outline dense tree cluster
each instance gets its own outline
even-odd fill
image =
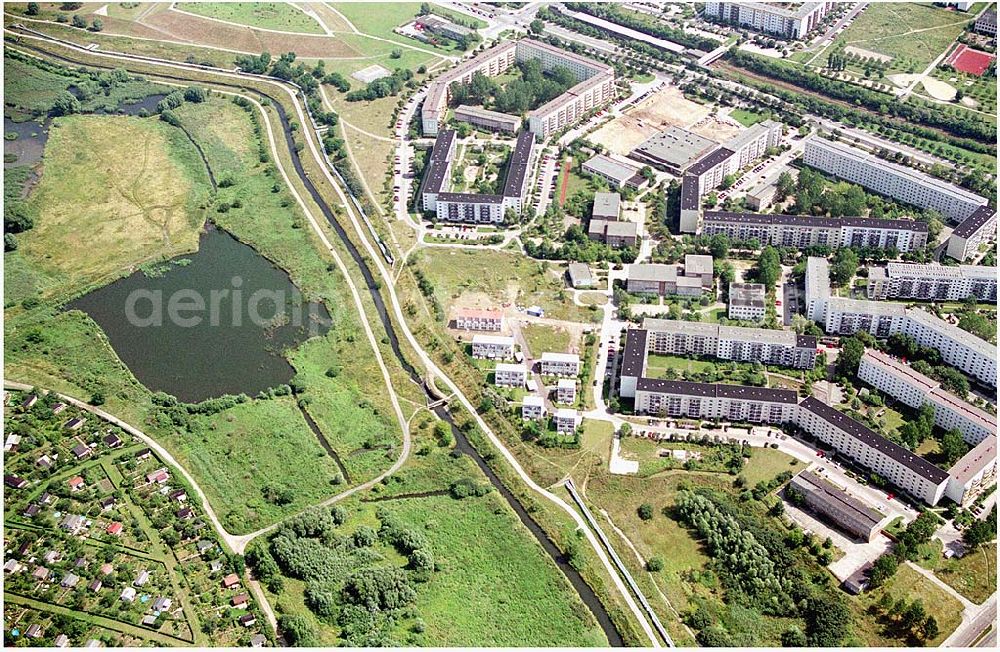
[[[543,72],[540,62],[536,60],[527,60],[516,64],[521,76],[502,86],[480,72],[475,73],[468,83],[454,82],[450,88],[452,105],[472,104],[486,105],[490,108],[502,112],[520,115],[558,96],[577,83],[576,76],[567,68],[558,65],[547,73]]]
[[[566,231],[561,245],[554,245],[547,239],[540,243],[536,243],[529,239],[524,242],[525,254],[534,258],[549,260],[564,260],[588,262],[608,261],[612,263],[633,263],[639,252],[631,246],[618,249],[590,239],[580,225],[572,225]]]
[[[920,346],[913,337],[905,334],[893,334],[886,340],[886,349],[895,356],[905,358],[910,361],[914,370],[938,380],[944,388],[964,398],[970,392],[970,386],[968,378],[958,370],[942,363],[940,351],[936,348]]]
[[[390,96],[398,95],[399,93],[413,77],[413,73],[410,69],[396,68],[391,75],[369,82],[364,89],[348,92],[345,99],[350,102],[361,101],[369,101]]]
[[[897,537],[895,546],[876,561],[869,572],[868,581],[868,590],[873,590],[885,584],[895,573],[899,565],[905,561],[912,561],[917,559],[920,546],[929,542],[933,534],[941,523],[940,518],[930,511],[924,511],[905,528]]]
[[[638,13],[622,11],[620,7],[612,3],[599,3],[565,2],[566,8],[572,11],[589,14],[649,35],[671,41],[689,48],[708,52],[716,48],[719,44],[714,40],[696,35],[679,28],[672,27],[664,22],[653,19],[649,19]]]

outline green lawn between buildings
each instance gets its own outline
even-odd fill
[[[729,115],[745,127],[749,127],[764,120],[764,116],[762,114],[745,109],[739,108],[732,110]]]

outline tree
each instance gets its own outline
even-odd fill
[[[940,632],[938,624],[935,617],[932,615],[927,617],[922,626],[924,640],[932,640],[938,636]]]
[[[643,503],[638,507],[637,512],[639,517],[643,520],[647,521],[653,519],[654,511],[652,506],[648,503]]]
[[[91,26],[91,30],[95,32],[99,32],[103,30],[103,21],[99,18],[95,17],[92,22]]]
[[[38,2],[28,2],[26,10],[26,15],[31,16],[38,16],[40,9]]]
[[[532,20],[529,26],[529,30],[534,34],[541,34],[545,27],[545,23],[541,20],[536,18],[535,20]]]
[[[650,558],[647,562],[646,567],[649,572],[657,572],[661,571],[664,567],[664,562],[662,558],[654,556]]]
[[[794,647],[799,648],[807,646],[807,640],[805,634],[797,627],[793,626],[782,633],[781,638],[782,647]]]
[[[185,89],[183,95],[184,100],[193,103],[200,103],[205,101],[208,96],[208,91],[204,87],[192,86]]]
[[[61,91],[53,103],[50,113],[54,116],[63,116],[78,113],[81,107],[78,99],[73,95],[67,91]]]
[[[85,29],[87,26],[86,20],[81,16],[77,14],[74,14],[71,24],[74,27],[82,29]]]
[[[795,185],[794,181],[789,172],[785,171],[778,176],[776,187],[776,199],[783,200],[789,196],[793,192]]]
[[[4,233],[4,251],[7,252],[16,250],[18,246],[17,237],[12,233]]]
[[[953,429],[946,432],[943,436],[940,442],[940,450],[944,458],[944,466],[950,467],[968,452],[969,448],[958,429]]]
[[[924,607],[922,601],[918,598],[905,609],[901,615],[901,621],[904,627],[910,629],[923,623],[927,615]]]
[[[838,356],[836,366],[836,377],[849,379],[856,375],[861,359],[863,356],[865,348],[861,341],[857,337],[852,336],[841,339],[841,350]]]
[[[848,284],[858,270],[859,258],[856,252],[849,248],[842,248],[837,250],[830,267],[830,277],[832,282],[839,287]]]
[[[319,642],[316,633],[313,629],[309,620],[306,616],[297,614],[285,614],[280,617],[279,622],[279,628],[288,644],[294,647],[313,647],[317,646]]]
[[[397,48],[392,50],[390,54],[390,58],[395,59],[400,59],[402,55],[402,50]]]
[[[874,563],[869,572],[869,590],[877,588],[881,586],[897,572],[899,561],[893,552],[888,552],[879,557]]]
[[[781,271],[780,258],[776,249],[769,245],[763,248],[755,269],[756,273],[756,279],[763,284],[768,291],[775,286],[781,275]]]
[[[728,235],[724,233],[716,233],[711,236],[709,243],[709,249],[712,256],[717,260],[725,259],[728,254],[731,244]]]

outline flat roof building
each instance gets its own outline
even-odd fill
[[[794,476],[789,483],[785,493],[795,493],[805,506],[834,523],[838,528],[857,538],[870,542],[879,534],[886,518],[882,513],[852,496],[844,489],[839,487],[810,471],[806,470]]]
[[[996,483],[997,475],[997,436],[991,435],[982,441],[965,455],[950,469],[948,487],[946,493],[947,497],[963,507],[970,505],[986,488]]]
[[[683,173],[697,160],[718,146],[716,142],[680,127],[673,126],[647,139],[629,154],[630,158],[664,169],[672,174],[679,175]]]
[[[592,288],[596,285],[589,267],[586,263],[572,262],[568,265],[567,273],[570,283],[573,288],[581,289]]]
[[[615,188],[629,187],[637,190],[643,188],[648,182],[637,167],[614,160],[602,154],[597,154],[582,164],[581,168],[583,172],[597,176],[609,182]]]
[[[756,30],[788,39],[801,39],[821,25],[824,17],[837,3],[831,2],[725,2],[711,1],[705,3],[703,16],[727,23],[749,27]]]
[[[925,264],[890,262],[884,267],[869,268],[867,297],[873,300],[896,299],[900,298],[930,301],[961,301],[973,296],[980,301],[997,302],[997,268],[965,265],[949,266],[934,264]]]
[[[621,207],[621,197],[619,193],[607,192],[599,192],[594,194],[592,217],[594,219],[610,221],[618,221],[620,217]]]
[[[805,286],[806,314],[807,318],[815,322],[821,323],[825,321],[826,304],[830,294],[831,286],[830,282],[829,263],[826,258],[809,256],[807,260],[805,279]]]
[[[982,244],[994,240],[996,236],[996,211],[985,204],[959,224],[948,239],[946,252],[949,257],[961,261],[969,260],[977,255]]]
[[[728,317],[731,319],[749,321],[763,321],[766,316],[766,292],[763,284],[749,283],[730,283],[729,289]]]
[[[500,131],[514,133],[520,128],[521,120],[518,116],[488,110],[478,106],[460,105],[454,111],[454,119],[460,122],[466,122],[475,126],[484,128],[494,131]]]

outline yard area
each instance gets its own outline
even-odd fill
[[[572,339],[571,333],[564,329],[559,327],[540,324],[526,324],[521,330],[529,348],[532,357],[539,359],[544,352],[569,352]]]
[[[651,353],[647,358],[647,375],[654,378],[658,378],[665,377],[666,369],[675,369],[682,373],[700,373],[710,366],[714,366],[712,362],[693,359],[675,356],[663,355]]]
[[[312,34],[324,34],[323,29],[316,20],[291,4],[283,2],[183,2],[176,5],[179,9],[204,16],[260,28]]]
[[[729,116],[740,123],[745,127],[749,127],[764,120],[764,116],[762,114],[745,109],[739,108],[735,108],[729,114]]]
[[[980,604],[997,590],[997,549],[995,544],[986,544],[968,552],[961,558],[946,559],[939,553],[932,561],[920,561],[921,565],[933,571],[937,577],[976,604]]]

